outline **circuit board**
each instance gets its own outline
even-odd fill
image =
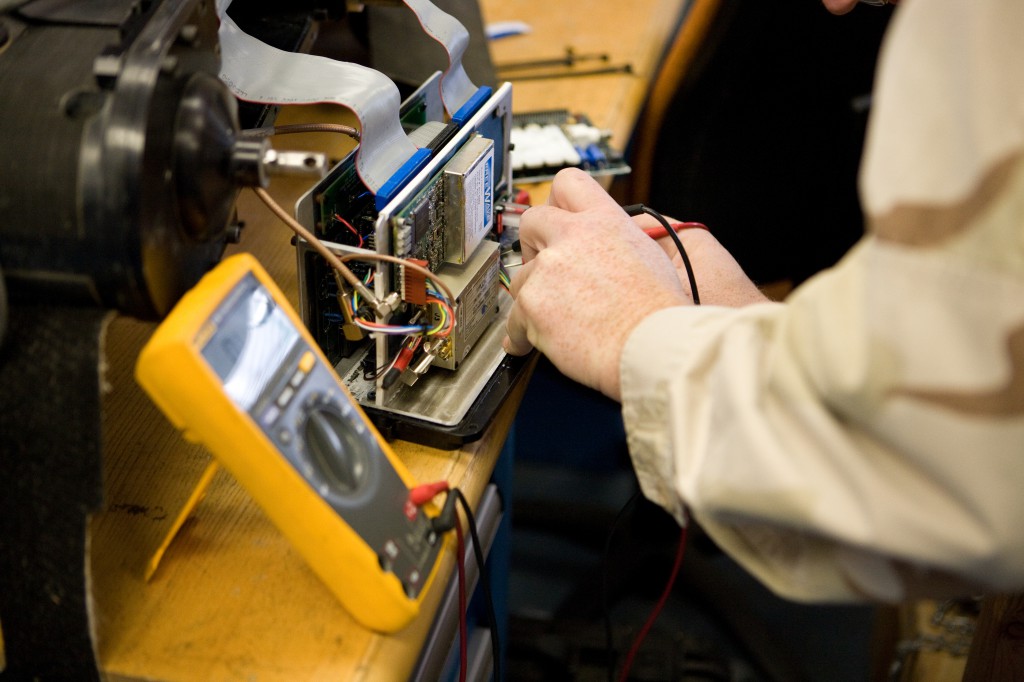
[[[447,226],[445,204],[446,197],[445,184],[440,177],[434,177],[413,199],[408,205],[399,211],[391,221],[393,253],[400,258],[411,258],[426,261],[429,270],[436,272],[444,262],[446,249],[446,242],[445,238]]]
[[[518,182],[525,183],[550,181],[560,169],[571,167],[579,168],[594,176],[610,176],[628,174],[631,170],[622,153],[612,146],[609,133],[596,127],[585,114],[559,110],[517,113],[513,115],[512,141],[514,148],[512,155],[513,179]]]
[[[295,216],[352,269],[379,301],[396,296],[383,316],[347,284],[340,285],[331,265],[304,240],[297,240],[300,311],[309,330],[348,388],[382,430],[431,445],[449,447],[479,435],[486,420],[477,411],[496,409],[495,398],[507,389],[487,388],[493,384],[509,386],[508,372],[518,372],[524,363],[508,361],[501,347],[501,325],[494,322],[507,307],[499,304],[501,258],[496,208],[511,191],[511,88],[507,83],[467,117],[440,124],[428,120],[410,133],[419,148],[431,150],[430,161],[384,203],[367,191],[356,172],[353,155],[346,158],[297,202]],[[432,107],[415,103],[402,123],[412,129]]]

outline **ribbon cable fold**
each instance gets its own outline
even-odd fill
[[[466,28],[455,18],[441,10],[429,0],[404,0],[406,6],[414,13],[426,34],[442,45],[448,54],[449,64],[441,79],[441,98],[449,116],[459,110],[476,92],[477,88],[470,80],[461,62],[469,42],[469,34]]]
[[[366,187],[375,194],[415,155],[417,147],[403,130],[400,119],[400,95],[396,85],[385,75],[371,68],[318,56],[284,51],[270,46],[244,32],[226,13],[231,0],[217,0],[222,61],[220,78],[240,100],[265,104],[299,104],[332,103],[346,107],[354,113],[360,123],[361,139],[355,158],[356,170]],[[425,32],[444,47],[449,57],[449,65],[441,80],[441,97],[448,115],[456,111],[472,97],[476,90],[464,70],[461,60],[468,44],[468,32],[462,24],[427,0],[405,0],[405,4],[414,12]]]

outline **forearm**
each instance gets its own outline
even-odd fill
[[[954,306],[924,328],[911,322],[905,312],[954,294],[943,259],[861,249],[840,268],[799,291],[791,303],[758,305],[739,310],[692,308],[658,312],[643,322],[627,342],[622,365],[623,408],[631,454],[646,494],[681,519],[685,505],[723,547],[779,593],[801,599],[901,598],[940,575],[1001,588],[1023,582],[1024,549],[1016,527],[1024,507],[1004,471],[1017,468],[1024,421],[953,414],[927,400],[913,398],[912,388],[927,377],[942,384],[963,382],[961,368],[944,366],[946,357],[974,363],[979,350]],[[985,463],[965,464],[968,453],[985,453]],[[910,585],[906,566],[924,567]],[[914,292],[895,304],[893,293]]]

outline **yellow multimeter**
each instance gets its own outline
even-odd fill
[[[169,419],[190,439],[203,443],[250,493],[347,610],[359,623],[380,632],[393,632],[405,626],[417,614],[421,600],[436,572],[442,543],[424,512],[409,501],[409,489],[415,482],[335,374],[280,290],[252,256],[242,253],[224,260],[184,296],[139,354],[135,378]]]

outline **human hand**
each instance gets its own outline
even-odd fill
[[[822,0],[823,4],[831,13],[839,15],[848,13],[858,4],[859,0]]]
[[[677,232],[690,260],[701,303],[707,305],[735,307],[764,302],[769,300],[746,275],[733,257],[707,229],[686,229]],[[669,237],[662,237],[658,241],[671,258],[681,282],[689,294],[689,281],[681,255]]]
[[[863,2],[870,5],[884,5],[889,4],[893,5],[898,4],[899,0],[822,0],[825,7],[832,13],[838,15],[846,14],[854,9],[859,3]]]
[[[659,309],[693,303],[672,262],[658,243],[650,238],[587,173],[570,168],[556,175],[547,205],[530,208],[522,216],[519,229],[524,263],[512,279],[511,292],[515,302],[509,315],[504,349],[515,356],[524,354],[534,347],[542,352],[566,375],[617,400],[620,396],[619,363],[622,349],[630,333],[645,317]]]
[[[737,307],[769,300],[746,275],[735,259],[718,241],[706,227],[699,223],[682,223],[683,227],[677,234],[689,258],[697,284],[700,301],[706,305]],[[654,236],[673,262],[681,282],[690,295],[689,278],[681,253],[672,239],[666,235],[663,223],[646,212],[637,215],[633,218],[648,235]],[[667,223],[680,225],[676,221],[665,216]]]

